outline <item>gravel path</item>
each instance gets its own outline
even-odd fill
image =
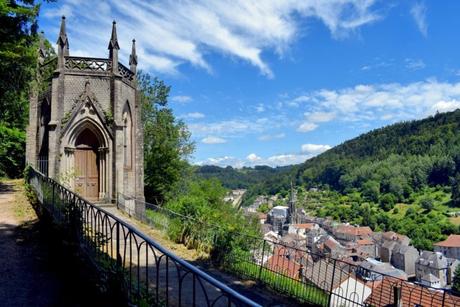
[[[95,302],[91,296],[92,292],[88,290],[88,283],[83,281],[73,263],[66,263],[64,253],[57,252],[51,248],[50,240],[39,223],[37,218],[29,203],[24,200],[22,186],[18,180],[12,182],[0,183],[0,306],[12,306],[16,307],[31,306],[96,306]],[[98,302],[98,306],[105,305]]]

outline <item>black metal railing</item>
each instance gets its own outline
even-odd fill
[[[92,204],[52,179],[30,167],[29,168],[27,179],[41,205],[48,211],[55,222],[68,228],[84,251],[101,267],[106,267],[121,273],[127,296],[130,301],[140,305],[193,306],[260,306],[172,253],[134,227],[121,220],[107,211]]]
[[[460,306],[460,297],[451,290],[425,286],[372,270],[366,269],[351,262],[314,253],[305,248],[301,248],[296,242],[290,244],[254,237],[233,238],[245,243],[236,250],[226,250],[226,256],[221,259],[219,265],[237,276],[251,279],[263,284],[277,292],[296,299],[300,303],[321,306],[401,306],[446,306]],[[192,218],[177,213],[163,207],[119,194],[117,200],[117,207],[139,220],[163,232],[166,236],[171,226],[180,223],[186,223],[193,224],[205,234],[219,233],[219,224],[205,224]],[[145,212],[133,210],[140,205],[145,206]],[[210,240],[204,237],[197,239]]]

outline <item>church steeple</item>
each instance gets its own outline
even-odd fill
[[[136,42],[134,38],[132,41],[132,50],[129,59],[130,70],[136,75],[137,65],[138,64],[136,50],[135,42]]]
[[[112,32],[108,47],[109,51],[109,57],[112,61],[112,72],[118,74],[118,51],[120,48],[118,43],[116,27],[116,21],[113,21],[112,28]]]
[[[58,48],[58,67],[62,67],[64,63],[64,57],[69,55],[69,44],[66,32],[66,27],[65,16],[62,16],[60,30],[57,42]]]

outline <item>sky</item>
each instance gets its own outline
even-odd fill
[[[362,133],[396,122],[423,118],[439,112],[448,112],[460,106],[460,1],[324,0],[264,0],[130,1],[103,1],[62,0],[42,5],[38,25],[53,44],[57,39],[61,15],[66,17],[71,56],[107,57],[112,21],[116,19],[120,50],[120,61],[127,66],[132,41],[135,37],[138,54],[138,68],[162,79],[171,87],[169,102],[176,116],[186,122],[197,148],[190,161],[195,164],[209,164],[238,167],[260,165],[279,166],[300,163]]]

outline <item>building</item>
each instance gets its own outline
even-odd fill
[[[451,235],[445,240],[434,244],[434,251],[442,253],[445,257],[457,259],[460,259],[460,235]]]
[[[357,276],[359,276],[363,279],[369,281],[373,281],[382,280],[386,277],[389,276],[397,278],[401,280],[407,280],[408,278],[407,274],[403,271],[394,267],[388,263],[381,262],[372,258],[368,258],[360,264],[356,271]]]
[[[366,227],[357,227],[350,225],[343,224],[336,227],[333,232],[335,236],[338,240],[347,241],[355,241],[363,239],[367,239],[371,237],[372,233],[373,233],[370,227],[364,226]]]
[[[410,277],[415,276],[415,263],[419,257],[419,253],[417,249],[412,246],[400,244],[398,242],[394,247],[392,251],[391,258],[391,264],[395,267],[402,270]]]
[[[446,294],[442,291],[430,289],[419,285],[401,281],[393,278],[385,278],[383,281],[375,286],[370,296],[365,301],[364,306],[371,306],[380,307],[395,306],[394,303],[394,288],[397,287],[401,289],[401,297],[398,306],[460,306],[460,297],[450,294]]]
[[[433,282],[439,280],[439,287],[442,288],[451,285],[454,273],[456,268],[460,262],[455,259],[445,257],[442,253],[439,252],[423,251],[420,255],[415,264],[415,272],[416,280],[421,283],[427,285]],[[434,279],[430,274],[437,278],[437,280]]]
[[[41,65],[40,71],[47,69],[54,70],[50,80],[42,80],[39,73],[37,79],[47,85],[45,89],[34,89],[30,94],[29,124],[27,129],[26,162],[49,176],[59,181],[88,200],[101,202],[114,201],[119,193],[132,197],[144,199],[143,146],[143,125],[140,118],[142,107],[138,100],[136,75],[137,59],[134,39],[130,57],[129,68],[118,62],[119,43],[117,38],[116,23],[113,22],[111,37],[108,44],[109,54],[108,58],[89,58],[69,56],[69,42],[66,31],[65,17],[63,17],[57,42],[57,58]],[[140,201],[136,206],[136,211],[143,211],[143,205]]]
[[[305,223],[301,224],[293,224],[289,225],[288,232],[288,233],[292,234],[296,234],[305,238],[310,231],[319,229],[319,225],[314,223]]]
[[[284,225],[288,223],[289,223],[289,219],[290,215],[289,208],[285,206],[276,206],[270,210],[267,216],[267,222],[271,224],[273,226],[274,230],[275,231],[281,234],[283,230]]]

